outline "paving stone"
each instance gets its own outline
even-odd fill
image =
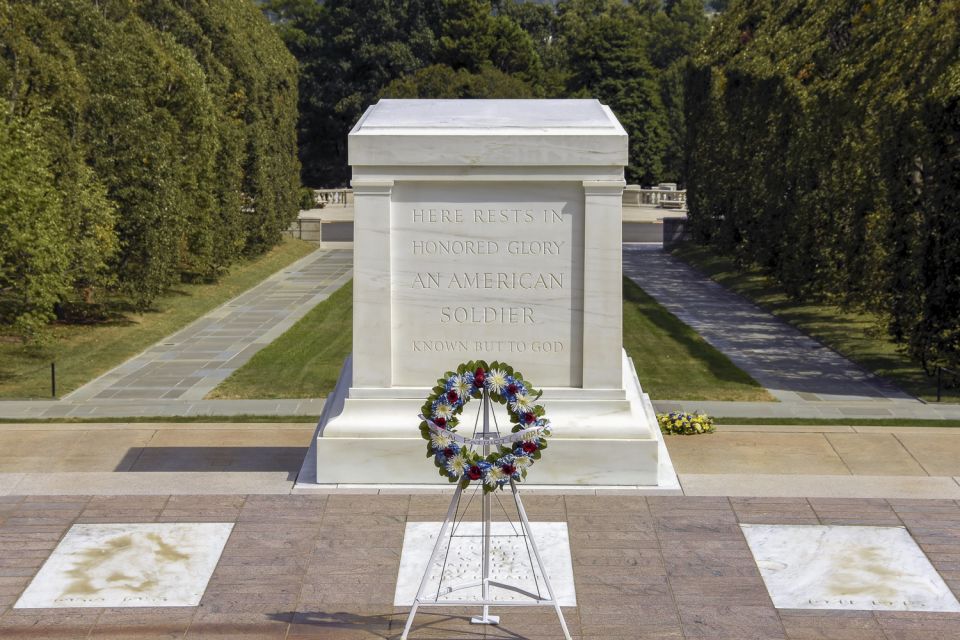
[[[355,513],[348,509],[348,496],[187,496],[151,496],[137,509],[138,497],[54,498],[12,502],[15,507],[63,516],[58,524],[0,526],[0,543],[21,539],[23,549],[0,549],[0,637],[124,638],[379,638],[399,636],[407,610],[392,607],[404,524],[415,513],[435,519],[445,509],[446,496],[364,496]],[[913,527],[923,549],[954,590],[960,587],[960,506],[953,501],[738,499],[663,499],[614,497],[609,529],[588,504],[575,497],[544,496],[537,508],[552,516],[571,507],[571,547],[578,606],[564,611],[572,633],[578,638],[710,638],[732,640],[762,638],[864,640],[960,637],[960,618],[956,614],[774,610],[736,522],[746,514],[808,518],[811,511],[827,518],[867,519],[900,514]],[[135,516],[166,509],[200,520],[213,513],[237,524],[199,607],[163,609],[13,610],[9,607],[71,521],[109,514]],[[558,638],[556,620],[549,608],[504,610],[500,627],[479,629],[457,610],[419,614],[412,638]],[[923,523],[924,513],[935,519]]]
[[[783,610],[779,610],[779,615],[789,640],[876,640],[885,637],[873,612],[863,611]]]
[[[780,640],[786,638],[786,634],[775,609],[771,606],[761,606],[749,605],[745,606],[709,605],[692,604],[680,607],[680,615],[684,634],[688,638],[736,638],[740,640]]]

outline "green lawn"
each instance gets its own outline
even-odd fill
[[[739,269],[731,258],[718,254],[706,247],[688,244],[675,250],[673,254],[721,284],[745,297],[865,368],[892,381],[906,392],[928,401],[936,399],[936,379],[926,375],[919,363],[912,361],[878,325],[878,319],[872,314],[845,311],[827,303],[793,300],[772,279],[756,268]],[[943,400],[947,402],[960,402],[960,389],[944,389]]]
[[[701,400],[773,400],[764,389],[675,317],[655,302],[633,283],[624,279],[624,346],[633,358],[645,390],[655,398]],[[316,307],[272,344],[262,350],[210,394],[210,398],[281,398],[322,397],[332,391],[343,362],[351,349],[352,288],[349,283]]]
[[[727,357],[710,345],[693,330],[656,302],[631,280],[624,278],[624,300],[623,305],[624,347],[633,360],[641,383],[645,391],[654,399],[748,401],[774,401],[768,392],[746,373],[734,365]]]
[[[25,347],[17,341],[0,336],[0,398],[50,398],[50,361],[56,361],[58,395],[62,396],[140,352],[154,343],[180,329],[207,312],[255,285],[270,275],[315,250],[316,246],[299,240],[285,239],[280,245],[257,259],[237,265],[216,284],[184,284],[156,300],[153,311],[142,314],[127,314],[119,319],[97,324],[53,325],[50,345],[43,347]]]
[[[345,359],[350,352],[352,343],[352,281],[339,289],[309,312],[275,341],[260,351],[209,394],[208,398],[232,399],[241,398],[301,398],[324,397],[333,390]]]
[[[0,424],[87,424],[94,423],[151,424],[174,423],[197,423],[208,424],[231,423],[275,423],[279,424],[300,423],[307,423],[316,424],[320,416],[298,415],[266,415],[240,414],[238,415],[206,415],[184,416],[142,416],[128,417],[50,418],[0,418]]]
[[[714,417],[715,424],[722,425],[745,425],[826,426],[855,426],[904,427],[948,427],[953,428],[960,427],[960,420],[944,419],[917,419],[895,418],[881,419],[859,418],[841,418],[835,419],[813,418],[796,418]]]

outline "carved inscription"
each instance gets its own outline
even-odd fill
[[[428,202],[431,192],[399,189],[393,210],[392,260],[396,266],[393,287],[396,305],[404,324],[394,348],[401,360],[406,353],[418,362],[435,353],[434,362],[451,363],[473,357],[508,360],[516,365],[517,355],[531,358],[557,378],[540,384],[570,384],[574,310],[582,295],[577,273],[580,263],[575,226],[582,223],[578,214],[582,209],[571,188],[551,186],[500,185],[493,189],[471,185],[452,196],[453,189],[438,187],[445,200],[461,199],[461,204],[447,206]],[[504,199],[500,203],[483,202],[492,195]],[[523,371],[532,376],[537,367],[524,366]]]
[[[565,273],[561,272],[513,271],[480,272],[455,271],[451,272],[416,272],[410,288],[419,289],[517,289],[532,290],[563,289]],[[566,242],[562,240],[460,240],[451,238],[434,240],[411,240],[411,255],[452,256],[559,256]],[[420,225],[461,225],[466,217],[479,224],[527,225],[541,221],[545,225],[564,224],[563,214],[552,208],[537,210],[526,208],[475,208],[471,210],[411,207],[409,216],[414,228]],[[536,324],[533,307],[441,306],[439,310],[441,324]],[[504,353],[563,351],[562,343],[499,341],[488,343],[484,341],[467,341],[414,340],[413,351],[426,351]],[[457,229],[450,229],[452,235]]]

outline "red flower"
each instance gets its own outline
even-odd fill
[[[466,474],[470,480],[479,480],[482,476],[482,472],[478,465],[473,465],[467,470]]]
[[[506,387],[507,392],[511,395],[515,395],[517,393],[518,389],[517,385],[513,383],[511,383]]]
[[[455,455],[455,451],[453,449],[448,447],[443,450],[443,455],[447,457],[452,457]]]
[[[437,417],[434,421],[433,419],[434,424],[442,429],[446,429],[447,420],[443,417]]]
[[[511,464],[504,464],[501,468],[503,472],[507,475],[513,475],[516,471],[516,467]]]
[[[535,452],[538,448],[537,444],[531,441],[527,441],[522,443],[522,449],[524,452],[529,454]]]
[[[478,367],[474,373],[474,385],[478,387],[482,387],[485,381],[485,373],[482,367]]]
[[[530,424],[536,421],[536,416],[532,413],[525,413],[522,417],[522,421],[526,424]]]
[[[446,396],[447,399],[450,404],[456,403],[459,397],[455,390],[450,390]]]

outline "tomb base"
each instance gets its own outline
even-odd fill
[[[679,491],[676,475],[663,442],[651,402],[641,388],[631,360],[623,353],[623,389],[593,390],[545,387],[542,400],[553,428],[548,449],[530,471],[524,486],[538,485],[647,487]],[[401,388],[379,389],[351,388],[351,362],[348,358],[335,390],[328,398],[317,428],[316,438],[298,482],[298,489],[316,485],[428,485],[453,487],[427,457],[427,444],[420,436],[417,416],[429,389]],[[458,431],[466,435],[472,431],[472,418],[479,401],[466,404]],[[510,428],[503,411],[499,429],[506,434]]]

